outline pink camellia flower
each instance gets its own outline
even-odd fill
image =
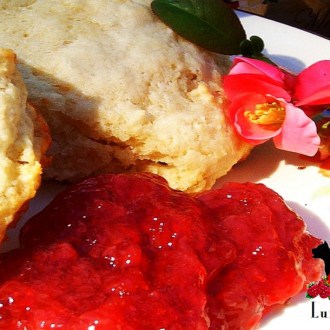
[[[292,104],[291,94],[294,87],[296,78],[289,73],[279,69],[275,66],[262,61],[241,57],[234,59],[234,65],[228,75],[224,77],[224,88],[227,96],[230,100],[229,111],[230,117],[238,133],[248,142],[255,145],[263,143],[272,138],[277,148],[302,154],[312,156],[316,154],[320,141],[314,121],[307,116],[304,111]]]
[[[300,109],[282,99],[275,98],[269,95],[263,95],[256,93],[244,93],[234,98],[230,106],[229,111],[230,116],[235,127],[241,136],[250,143],[256,145],[261,144],[272,138],[274,143],[277,148],[310,156],[314,156],[317,151],[321,140],[317,134],[315,123]]]

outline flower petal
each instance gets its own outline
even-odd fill
[[[315,91],[309,95],[295,103],[296,106],[309,105],[323,105],[330,104],[330,82],[326,85],[319,89],[320,90]]]
[[[253,92],[264,95],[269,94],[277,98],[281,98],[287,101],[291,100],[290,94],[284,89],[280,86],[273,84],[267,77],[254,75],[236,74],[238,75],[228,75],[223,78],[223,86],[226,94],[229,99],[233,99],[237,95],[244,93],[248,93]]]
[[[244,57],[236,57],[233,61],[234,65],[229,74],[244,74],[249,73],[256,74],[265,75],[269,77],[273,80],[281,84],[282,84],[285,78],[285,73],[275,66],[260,60],[253,59]]]
[[[286,116],[280,134],[273,138],[274,143],[277,148],[298,153],[309,156],[315,155],[318,150],[318,147],[320,143],[320,138],[317,133],[317,129],[315,123],[300,109],[290,104],[285,105],[286,112]]]
[[[329,91],[330,87],[330,60],[324,60],[315,63],[304,70],[297,76],[295,89],[294,94],[294,98],[300,105],[305,104],[326,104],[330,103],[330,95]]]

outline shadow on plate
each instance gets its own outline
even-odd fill
[[[317,167],[318,165],[307,158],[295,153],[280,150],[274,147],[274,146],[271,140],[266,143],[255,147],[247,159],[236,164],[227,175],[219,179],[215,185],[215,188],[219,188],[226,182],[259,182],[271,176],[278,169],[281,162],[283,162],[287,165],[291,165],[301,169],[312,166]]]
[[[289,71],[296,74],[303,70],[306,66],[305,63],[297,58],[289,56],[273,54],[269,54],[269,53],[265,51],[265,55],[271,58],[271,60],[280,66]]]

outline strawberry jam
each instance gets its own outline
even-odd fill
[[[305,288],[305,283],[318,279],[321,273],[321,262],[312,258],[311,250],[321,242],[307,233],[303,221],[294,214],[277,194],[260,184],[227,184],[222,189],[210,191],[193,197],[181,192],[171,190],[163,178],[150,174],[121,174],[117,175],[104,175],[88,179],[67,189],[63,192],[44,210],[29,221],[21,231],[20,248],[0,255],[0,329],[72,329],[105,330],[114,329],[136,330],[167,329],[252,329],[256,327],[261,317],[272,305],[281,304]]]

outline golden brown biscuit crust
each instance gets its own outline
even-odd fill
[[[43,157],[50,143],[50,138],[48,126],[34,108],[27,104],[27,92],[22,79],[16,68],[16,57],[13,51],[6,49],[0,49],[0,131],[1,129],[0,137],[1,141],[0,148],[0,171],[1,175],[0,192],[0,241],[4,238],[7,227],[17,219],[26,208],[29,200],[33,198],[40,184],[42,169],[41,162],[47,163],[47,159]]]

